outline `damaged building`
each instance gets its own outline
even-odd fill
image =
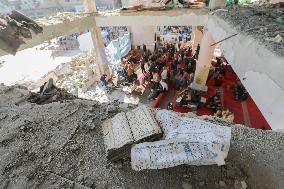
[[[46,12],[38,3],[51,3],[46,0],[30,2],[38,14],[42,10],[44,15],[34,19],[15,9],[16,2],[7,1],[1,2],[0,12],[0,189],[33,188],[78,188],[82,189],[101,188],[172,188],[195,189],[284,189],[284,113],[283,109],[284,103],[284,5],[281,0],[265,1],[240,1],[236,2],[219,0],[201,1],[112,1],[112,10],[98,11],[95,0],[57,2],[58,13]],[[83,12],[73,11],[74,6],[84,7]],[[99,1],[101,5],[107,2]]]

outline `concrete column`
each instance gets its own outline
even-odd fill
[[[201,26],[193,26],[192,28],[192,32],[193,36],[192,34],[193,40],[193,52],[196,50],[197,46],[197,45],[201,43],[201,40],[203,36],[203,34],[201,30]]]
[[[95,2],[92,0],[84,0],[84,4],[85,12],[89,13],[93,13],[97,11],[96,8]]]
[[[109,75],[110,73],[109,68],[107,62],[108,62],[106,56],[105,52],[104,45],[101,33],[101,29],[95,25],[94,27],[90,29],[91,34],[92,36],[92,40],[94,45],[94,49],[96,54],[96,62],[99,72],[100,72],[99,75],[104,74],[105,74]],[[97,12],[95,2],[92,0],[84,0],[85,10],[85,12],[92,13]]]
[[[99,27],[95,27],[91,29],[91,31],[92,37],[95,49],[97,61],[100,71],[101,74],[107,74],[109,77],[110,73],[109,67],[108,65],[108,61],[106,56],[104,44],[103,39],[101,33],[101,28]]]
[[[131,26],[132,34],[132,45],[134,46],[135,50],[139,44],[142,49],[143,44],[144,44],[148,47],[146,48],[151,50],[151,52],[154,48],[155,36],[155,27],[153,26]]]
[[[226,2],[227,4],[226,0],[210,0],[209,3],[209,9],[210,9],[225,8],[226,6]]]
[[[93,0],[84,0],[84,4],[85,12],[89,13],[93,13],[96,12],[96,8],[95,4]],[[90,63],[91,62],[87,61],[85,66],[86,66],[87,73],[88,75],[88,79],[91,80],[94,76],[94,72],[91,68]],[[96,73],[99,74],[101,73]]]
[[[122,0],[122,7],[128,7],[129,5],[129,0]]]
[[[213,46],[211,46],[214,42],[212,35],[208,32],[206,32],[203,37],[201,41],[199,56],[198,62],[196,66],[195,76],[194,79],[194,83],[200,86],[205,86],[208,77],[210,66],[211,68],[211,60],[212,60],[215,47],[215,45]]]

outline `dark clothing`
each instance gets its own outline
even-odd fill
[[[106,87],[108,84],[108,82],[106,80],[107,75],[103,74],[105,75],[102,75],[100,79]]]
[[[146,45],[143,44],[143,51],[146,52],[147,50]]]
[[[155,68],[155,64],[153,63],[152,63],[149,68],[149,70],[151,73],[154,72]]]
[[[175,72],[177,69],[178,61],[174,60],[176,61],[173,61],[171,65],[172,65],[172,68]]]
[[[145,63],[143,62],[141,62],[141,68],[143,75],[145,72]]]
[[[138,74],[134,73],[132,75],[128,77],[128,82],[131,83],[132,83],[137,80],[137,75]]]
[[[185,57],[184,51],[181,51],[181,56],[182,62],[184,59],[184,55]]]
[[[184,61],[186,67],[188,67],[190,62],[189,58],[185,58]]]
[[[162,85],[159,83],[155,83],[153,87],[152,88],[151,92],[148,97],[148,100],[152,100],[156,98],[157,98],[157,97],[160,93],[164,92]]]
[[[195,51],[195,55],[194,55],[197,60],[198,58],[198,57],[200,49],[200,45],[198,45],[196,50]]]

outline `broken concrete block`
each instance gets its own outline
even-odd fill
[[[209,9],[214,10],[212,9],[221,8],[225,8],[226,6],[226,2],[227,4],[226,0],[210,0],[209,3]]]
[[[11,54],[15,54],[20,46],[21,45],[25,43],[24,40],[26,38],[32,38],[32,33],[36,34],[41,33],[42,33],[43,29],[42,27],[41,27],[35,22],[29,18],[20,13],[16,11],[12,11],[10,14],[4,15],[0,15],[0,49],[1,49]]]
[[[149,107],[144,105],[126,113],[123,112],[118,114],[112,118],[107,120],[103,122],[102,126],[104,137],[104,142],[106,147],[107,155],[108,160],[113,161],[125,158],[130,156],[131,146],[132,144],[144,141],[153,141],[162,137],[162,131],[155,119]]]

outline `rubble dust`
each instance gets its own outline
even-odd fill
[[[16,11],[12,11],[11,13],[7,14],[4,15],[0,14],[0,49],[12,54],[16,54],[17,51],[20,46],[21,45],[25,43],[23,39],[28,39],[32,38],[33,33],[37,34],[43,32],[43,28],[41,27],[35,22],[29,18],[20,13]]]
[[[107,161],[101,128],[100,127],[101,121],[122,111],[118,101],[107,104],[101,104],[95,101],[78,99],[66,100],[40,105],[25,101],[32,94],[23,88],[14,86],[7,87],[0,84],[0,188],[6,189],[11,188],[78,188],[82,189],[97,188],[217,188],[231,188],[240,189],[247,185],[250,188],[283,188],[284,183],[283,178],[283,154],[284,134],[247,128],[243,126],[232,126],[232,137],[231,146],[225,166],[188,166],[184,165],[172,168],[160,170],[148,170],[136,172],[132,170],[129,163],[119,164],[114,164]],[[200,118],[214,122],[229,125],[213,117],[204,116]]]
[[[284,34],[284,3],[279,3],[277,4],[267,4],[263,5],[243,6],[245,7],[239,6],[232,7],[225,9],[228,11],[217,11],[214,13],[230,23],[239,31],[243,31],[256,39],[261,43],[268,47],[269,50],[281,56],[284,56],[284,40],[283,42]]]

